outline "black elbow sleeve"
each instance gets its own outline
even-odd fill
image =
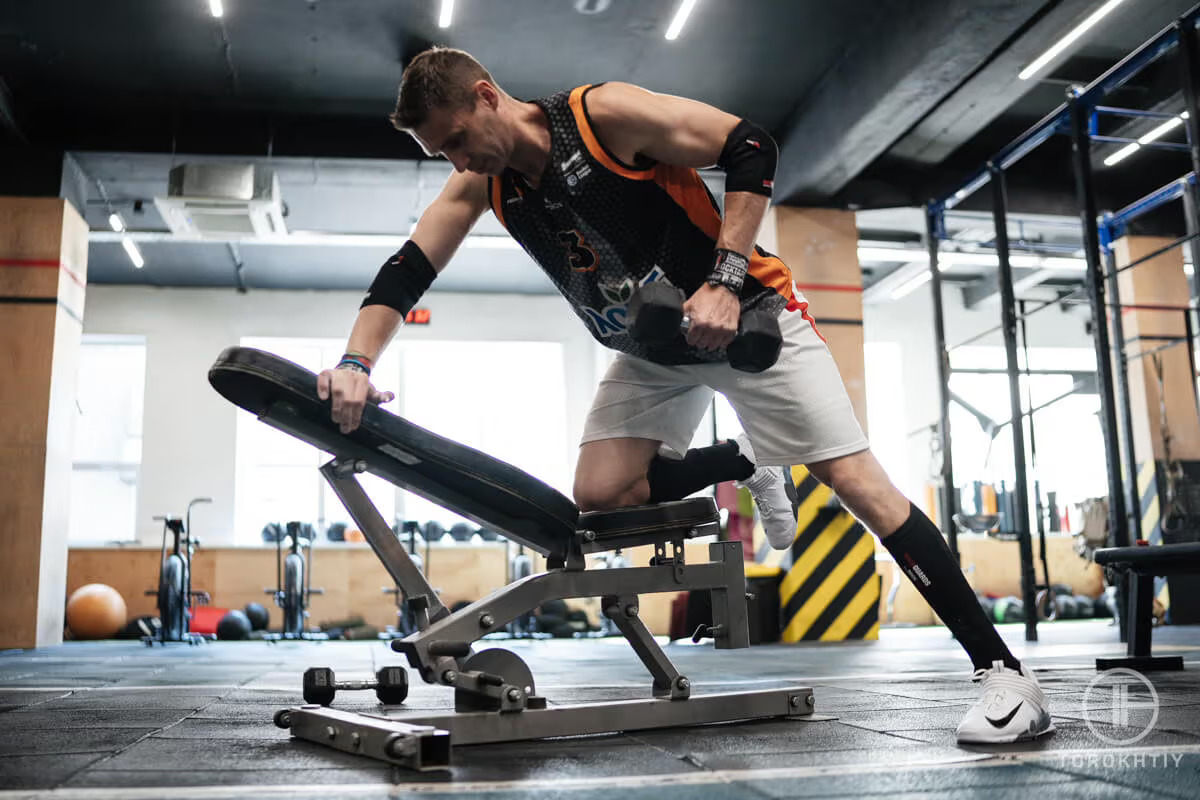
[[[436,271],[418,245],[409,240],[391,257],[384,263],[370,287],[359,309],[371,305],[385,305],[398,311],[405,317],[436,278]]]
[[[727,138],[717,165],[726,172],[725,192],[750,192],[771,197],[778,156],[778,147],[767,131],[743,118]]]

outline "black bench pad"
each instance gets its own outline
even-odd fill
[[[346,436],[331,420],[330,402],[318,399],[315,374],[285,359],[253,348],[234,347],[223,351],[209,371],[209,383],[228,400],[320,449],[341,458],[366,460],[368,471],[487,527],[494,529],[544,555],[566,553],[574,536],[579,511],[573,502],[553,488],[509,464],[435,434],[371,404],[364,409],[361,426]]]
[[[714,532],[711,528],[720,522],[715,502],[712,497],[700,497],[649,505],[628,507],[609,511],[586,512],[580,515],[577,525],[585,534],[584,552],[590,552],[627,547],[673,539],[689,538]]]
[[[1122,569],[1130,569],[1139,573],[1158,576],[1185,573],[1200,573],[1200,542],[1156,545],[1104,548],[1094,551],[1094,559],[1097,564]]]
[[[615,534],[648,532],[711,523],[720,520],[713,497],[699,497],[650,505],[634,506],[607,511],[588,512],[581,514],[577,523],[579,530],[593,531],[599,537]]]

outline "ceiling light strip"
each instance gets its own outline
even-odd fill
[[[672,41],[678,38],[683,27],[696,4],[697,0],[681,0],[680,4],[673,19],[668,28],[665,35],[666,39]]]
[[[1108,1],[1031,63],[1018,74],[1018,78],[1022,80],[1028,80],[1043,69],[1048,64],[1068,48],[1085,33],[1118,6],[1124,0],[1108,0]]]

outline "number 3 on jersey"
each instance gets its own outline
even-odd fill
[[[567,250],[567,255],[571,268],[576,271],[583,272],[592,271],[596,269],[598,259],[596,253],[585,242],[582,235],[577,229],[557,232],[557,238]]]

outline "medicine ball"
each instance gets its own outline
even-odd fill
[[[217,639],[224,641],[233,641],[247,639],[252,629],[250,620],[243,611],[234,609],[225,614],[218,623],[216,629]]]
[[[72,593],[66,604],[66,623],[75,639],[101,639],[113,637],[124,627],[127,621],[127,608],[123,597],[113,588],[104,584],[94,583],[82,586]]]
[[[264,606],[258,603],[250,602],[244,608],[244,612],[250,623],[252,630],[265,630],[269,624],[269,612]]]

